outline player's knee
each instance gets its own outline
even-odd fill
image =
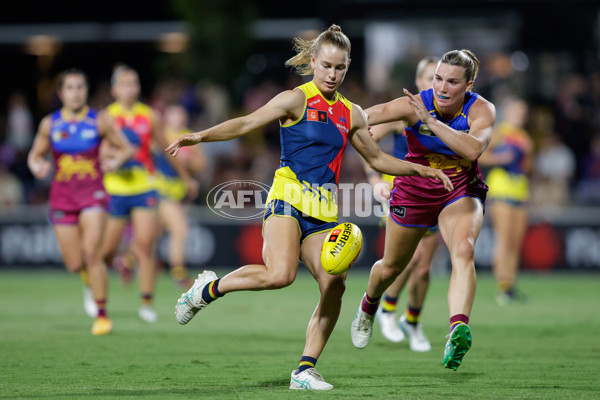
[[[66,261],[65,266],[69,272],[74,273],[78,273],[83,269],[83,265],[85,265],[80,262],[67,262]]]
[[[295,273],[292,273],[284,271],[282,272],[274,273],[268,275],[267,284],[267,289],[279,289],[284,288],[290,285],[294,282],[295,278]]]
[[[84,259],[85,265],[89,266],[93,266],[98,264],[98,261],[102,259],[101,255],[99,250],[93,249],[95,250],[88,250],[84,251]]]
[[[381,268],[382,277],[384,280],[393,279],[395,278],[402,273],[403,269],[398,266],[397,264],[393,263],[386,262],[385,260],[380,260],[378,262]]]
[[[419,268],[417,268],[411,273],[415,275],[418,280],[423,281],[429,281],[430,275],[430,265],[424,266],[419,265]]]
[[[346,286],[345,279],[340,276],[336,276],[331,279],[326,280],[328,281],[320,283],[321,292],[332,296],[341,298],[346,290]]]
[[[469,239],[465,239],[456,244],[454,251],[454,257],[459,259],[466,260],[472,260],[474,257],[474,242]]]
[[[396,279],[402,272],[403,271],[395,268],[389,268],[383,270],[382,276],[384,280]]]
[[[132,247],[132,249],[135,255],[138,259],[142,259],[152,257],[153,253],[154,246],[152,241],[139,241],[135,243],[134,243]]]

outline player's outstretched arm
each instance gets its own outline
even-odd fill
[[[297,119],[304,106],[305,98],[303,92],[296,90],[288,90],[277,95],[266,104],[251,114],[226,121],[211,128],[202,131],[182,135],[165,149],[165,151],[176,157],[179,148],[186,146],[192,146],[202,142],[224,141],[233,139],[247,134],[265,126],[270,123],[278,120],[293,119]]]
[[[418,175],[440,181],[448,191],[452,191],[454,188],[449,178],[440,170],[401,160],[389,154],[382,152],[378,145],[368,133],[367,118],[363,110],[359,106],[353,105],[353,127],[349,136],[350,142],[366,161],[372,169],[378,172],[396,176],[401,176]]]

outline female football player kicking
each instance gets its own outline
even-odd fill
[[[439,170],[403,161],[382,152],[368,132],[365,116],[361,108],[350,102],[337,91],[344,79],[350,63],[350,41],[338,25],[333,25],[313,40],[294,39],[297,55],[285,62],[302,75],[313,75],[313,80],[292,90],[287,90],[277,95],[265,105],[249,115],[227,121],[204,131],[182,135],[165,150],[175,156],[181,147],[194,145],[201,142],[229,140],[249,133],[279,120],[282,150],[280,167],[276,170],[274,179],[266,204],[263,226],[263,265],[246,265],[217,280],[215,272],[205,271],[188,291],[181,296],[176,306],[176,319],[181,324],[187,324],[198,311],[226,293],[244,290],[269,290],[282,288],[291,284],[296,276],[300,258],[319,284],[320,299],[308,325],[304,350],[298,368],[291,373],[290,389],[325,390],[333,389],[316,370],[315,365],[338,319],[344,290],[346,274],[335,276],[323,271],[320,261],[322,243],[329,230],[337,225],[337,204],[334,192],[337,186],[343,152],[348,140],[375,170],[394,175],[419,175],[449,191],[453,189],[450,180]]]

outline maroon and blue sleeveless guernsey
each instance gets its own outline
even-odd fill
[[[55,170],[50,190],[50,197],[49,201],[51,209],[67,211],[80,211],[85,208],[96,207],[106,207],[107,197],[103,184],[103,178],[99,162],[99,148],[101,140],[97,125],[97,112],[89,108],[80,120],[66,120],[61,109],[51,115],[50,139]]]
[[[408,146],[408,152],[404,160],[442,170],[453,182],[455,190],[467,186],[476,186],[487,191],[487,187],[483,179],[477,162],[468,160],[457,154],[432,132],[420,119],[416,124],[405,129]],[[468,116],[470,108],[478,98],[476,93],[466,92],[463,107],[449,120],[442,119],[440,112],[435,103],[433,96],[433,88],[420,92],[421,97],[426,108],[433,117],[452,128],[465,134],[469,134]],[[408,189],[413,194],[425,197],[434,197],[447,194],[442,184],[431,179],[418,176],[395,177],[395,184],[411,188]]]
[[[488,188],[483,179],[477,162],[469,160],[457,154],[432,132],[428,126],[419,120],[416,124],[405,129],[408,147],[408,152],[404,160],[441,170],[452,180],[454,191],[447,192],[442,183],[436,180],[419,176],[402,176],[394,178],[394,187],[391,192],[390,207],[391,217],[402,226],[431,228],[437,225],[439,213],[449,204],[463,197],[475,197],[484,204]],[[478,95],[470,92],[466,92],[463,107],[449,120],[442,118],[442,114],[436,105],[433,96],[433,88],[420,92],[421,97],[426,108],[433,117],[452,128],[466,135],[469,135],[468,115],[471,107],[477,99]]]

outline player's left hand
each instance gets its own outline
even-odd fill
[[[425,124],[431,119],[434,118],[429,113],[425,107],[421,99],[410,93],[406,88],[402,90],[409,99],[409,104],[413,109],[420,120]]]

